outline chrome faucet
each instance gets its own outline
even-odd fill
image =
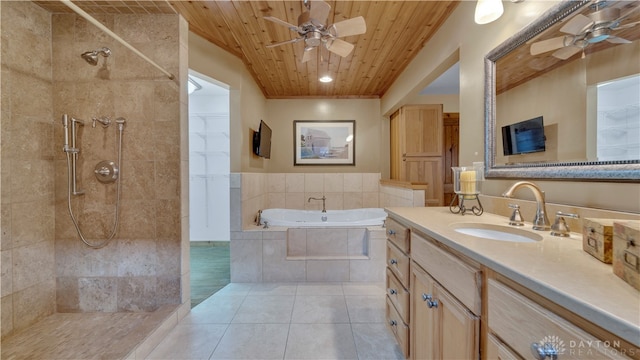
[[[536,214],[533,221],[533,230],[550,230],[550,222],[546,214],[545,193],[538,186],[533,183],[525,181],[520,181],[515,183],[501,195],[504,197],[512,198],[514,192],[521,187],[526,187],[532,190],[536,200],[537,206]]]
[[[326,196],[325,198],[324,194],[322,198],[309,197],[308,200],[309,203],[312,200],[321,200],[323,205],[322,206],[322,212],[325,213],[326,213],[326,205],[325,207],[326,201]]]

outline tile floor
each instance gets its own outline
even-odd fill
[[[259,284],[231,283],[195,307],[190,312],[149,355],[148,359],[362,359],[382,360],[403,359],[401,352],[385,323],[385,284],[359,283],[311,283]]]

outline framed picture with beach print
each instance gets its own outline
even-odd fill
[[[294,166],[303,165],[355,165],[355,120],[340,120],[322,121],[308,120],[294,120]]]

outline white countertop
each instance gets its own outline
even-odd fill
[[[559,237],[551,236],[548,231],[533,231],[530,222],[519,228],[543,236],[543,240],[533,243],[517,243],[478,238],[456,232],[450,225],[456,223],[482,223],[508,226],[508,218],[488,213],[479,216],[454,214],[449,211],[448,207],[433,207],[427,208],[392,207],[384,209],[391,215],[404,218],[406,223],[470,258],[509,278],[621,338],[640,347],[640,292],[613,274],[611,265],[605,264],[582,250],[582,234],[572,232],[570,237]]]

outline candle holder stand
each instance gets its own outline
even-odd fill
[[[483,207],[477,194],[472,194],[468,195],[462,194],[457,194],[458,202],[457,206],[454,204],[457,197],[453,197],[451,202],[449,208],[452,213],[457,214],[465,215],[465,213],[470,212],[477,216],[482,215],[483,211]],[[465,206],[465,200],[477,201],[477,207],[474,203],[469,209]]]

